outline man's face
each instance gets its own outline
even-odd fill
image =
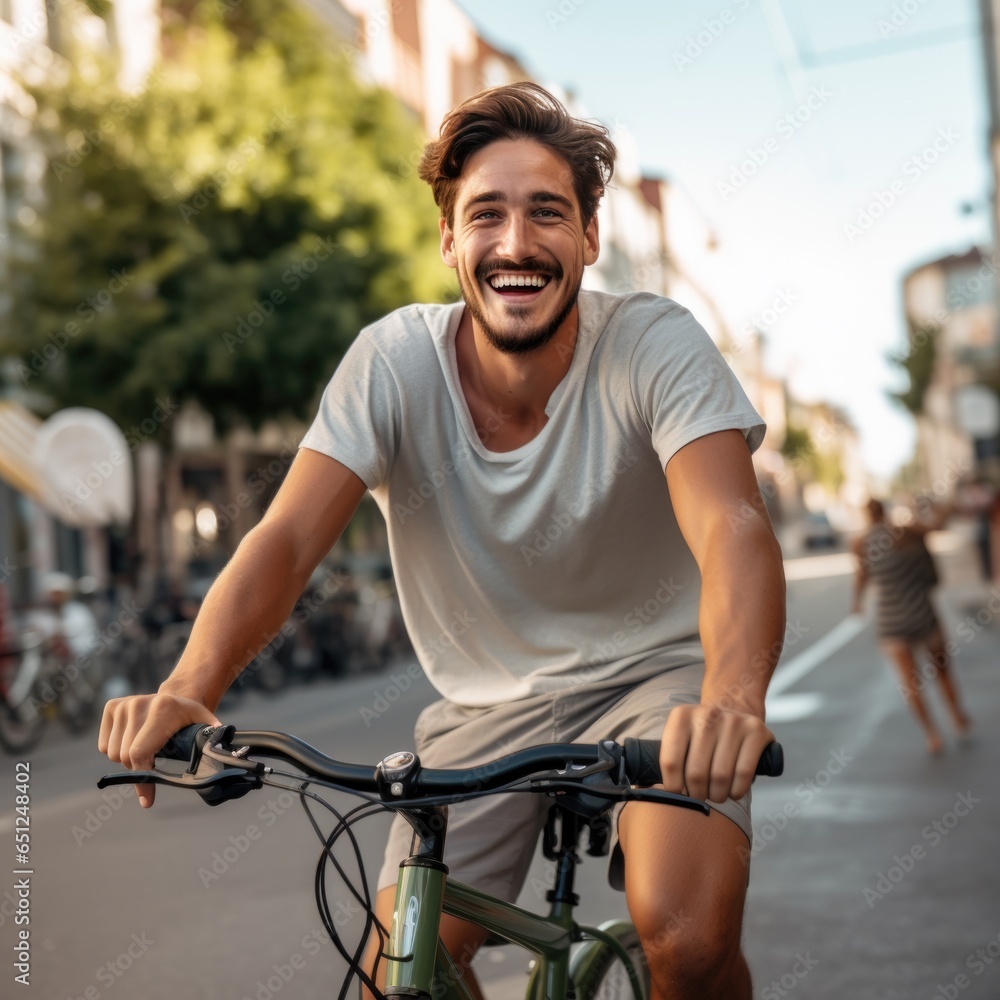
[[[574,310],[585,264],[596,262],[599,246],[596,216],[584,227],[568,164],[548,148],[530,139],[496,140],[469,157],[459,181],[452,227],[441,219],[441,250],[444,261],[456,271],[463,296],[476,325],[496,349],[508,354],[521,354],[540,348],[551,339]]]

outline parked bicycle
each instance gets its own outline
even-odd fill
[[[160,753],[155,769],[102,776],[97,785],[154,783],[195,790],[211,806],[267,785],[297,793],[323,846],[316,878],[316,901],[324,926],[350,969],[339,995],[344,1000],[355,977],[377,996],[427,1000],[473,1000],[461,972],[438,938],[442,913],[476,923],[494,938],[520,945],[536,957],[527,988],[527,1000],[590,1000],[621,995],[643,1000],[649,995],[649,974],[635,927],[625,920],[612,920],[595,927],[578,926],[572,915],[578,900],[573,884],[581,834],[589,832],[588,854],[606,854],[609,847],[608,813],[619,801],[647,801],[709,813],[706,802],[648,787],[659,782],[659,741],[626,739],[622,745],[606,739],[596,744],[550,744],[526,749],[466,770],[423,769],[416,754],[406,750],[388,755],[376,767],[338,762],[293,736],[284,733],[195,725],[179,732]],[[556,862],[548,916],[536,914],[449,878],[443,858],[449,804],[503,791],[544,794],[554,799],[542,844],[547,856]],[[411,856],[401,864],[392,925],[387,930],[376,920],[372,895],[363,874],[353,886],[332,849],[346,833],[362,873],[360,849],[351,828],[360,820],[384,809],[401,811],[416,832]],[[361,942],[352,951],[338,931],[329,902],[327,879],[332,864],[366,914]],[[368,936],[377,934],[386,983],[381,991],[360,963]],[[343,816],[312,789],[316,786],[353,793],[366,801]],[[782,748],[774,742],[765,750],[756,773],[779,776],[783,768]],[[337,819],[333,831],[325,835],[309,806],[312,801],[330,810]],[[264,764],[260,757],[281,760],[299,769],[298,773]],[[184,772],[163,765],[167,759],[188,761]]]
[[[7,753],[21,753],[34,747],[41,739],[50,719],[58,718],[69,732],[77,735],[85,731],[95,716],[97,709],[97,687],[100,681],[100,666],[94,658],[74,657],[66,643],[58,638],[45,639],[34,630],[29,628],[21,631],[17,647],[6,651],[0,663],[0,744]]]

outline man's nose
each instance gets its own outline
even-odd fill
[[[528,220],[521,217],[511,215],[507,220],[500,234],[496,249],[497,255],[516,261],[521,261],[536,256],[538,248],[534,228]]]

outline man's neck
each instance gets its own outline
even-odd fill
[[[565,376],[571,366],[577,343],[579,308],[577,304],[550,341],[540,348],[525,354],[507,354],[494,347],[477,327],[468,308],[464,311],[456,336],[456,355],[462,388],[473,414],[477,407],[505,413],[512,422],[526,426],[546,423],[545,410],[552,393]]]

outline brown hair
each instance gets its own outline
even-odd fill
[[[428,142],[421,159],[418,175],[431,185],[436,203],[448,225],[452,225],[458,181],[469,157],[488,144],[498,140],[527,138],[537,141],[565,160],[572,171],[574,188],[585,226],[590,222],[613,172],[616,150],[605,127],[572,117],[560,101],[534,82],[520,82],[490,89],[468,99],[444,117],[438,139]]]

